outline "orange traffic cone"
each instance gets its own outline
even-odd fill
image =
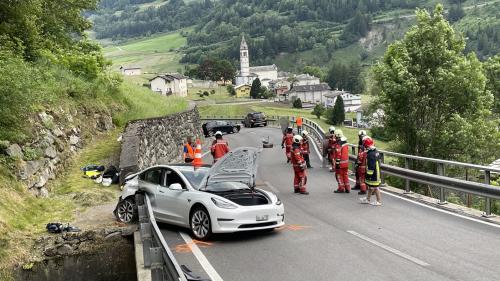
[[[202,158],[202,154],[201,143],[199,139],[198,138],[196,142],[195,155],[194,160],[192,163],[195,168],[201,167],[203,165]]]

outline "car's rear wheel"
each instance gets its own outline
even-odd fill
[[[196,239],[203,240],[208,240],[212,234],[210,217],[207,210],[202,207],[198,207],[191,212],[190,223],[191,230]]]
[[[134,199],[132,198],[127,198],[118,203],[118,205],[116,209],[116,216],[119,221],[125,223],[132,223],[138,220],[138,212],[136,204]]]
[[[238,133],[239,132],[239,128],[237,127],[233,127],[232,132],[234,133]]]

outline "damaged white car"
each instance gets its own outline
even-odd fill
[[[152,167],[127,177],[123,192],[114,213],[119,220],[128,223],[137,220],[137,208],[134,199],[136,193],[147,193],[150,199],[156,220],[189,228],[197,239],[206,240],[214,233],[227,233],[243,231],[273,229],[284,225],[284,205],[275,194],[255,187],[259,149],[246,147],[231,151],[211,167],[206,166],[195,169],[190,165],[160,165]]]

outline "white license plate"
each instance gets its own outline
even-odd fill
[[[270,218],[269,217],[268,215],[263,215],[261,216],[257,215],[256,217],[256,221],[266,221]]]

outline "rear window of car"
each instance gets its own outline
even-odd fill
[[[262,118],[265,116],[261,113],[254,113],[251,115],[255,118]]]

